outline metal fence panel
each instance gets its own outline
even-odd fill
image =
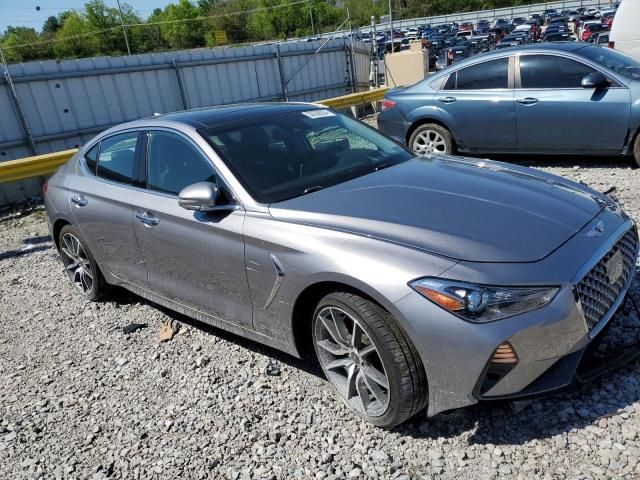
[[[186,109],[241,102],[282,100],[284,96],[277,51],[279,47],[284,78],[288,80],[287,91],[291,100],[310,101],[342,95],[367,86],[369,56],[365,44],[356,44],[352,60],[350,40],[333,39],[314,55],[324,41],[275,43],[229,48],[199,49],[118,57],[101,57],[72,60],[33,62],[9,66],[21,112],[35,141],[37,152],[32,151],[6,80],[0,76],[0,161],[14,159],[78,147],[103,130],[115,124],[152,115]],[[43,179],[31,179],[3,185],[0,189],[0,206],[39,194]],[[356,66],[356,76],[350,73],[352,64]]]

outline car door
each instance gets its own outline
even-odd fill
[[[136,283],[147,282],[147,272],[141,258],[133,227],[131,202],[135,193],[132,187],[135,158],[139,153],[138,146],[142,132],[133,130],[106,137],[92,147],[79,161],[79,171],[70,189],[71,210],[78,225],[103,273],[112,282],[124,281]]]
[[[510,57],[500,57],[462,68],[450,74],[442,89],[436,95],[434,100],[437,107],[444,112],[444,116],[448,121],[458,148],[463,151],[497,152],[513,150],[516,146],[515,111],[513,99],[512,80],[510,73]]]
[[[178,194],[184,187],[203,181],[217,183],[222,192],[223,202],[234,203],[230,191],[216,172],[210,160],[198,146],[183,134],[165,130],[151,130],[146,135],[146,188],[137,192],[133,199],[135,232],[148,273],[147,289],[177,303],[223,321],[248,328],[252,325],[252,306],[246,276],[242,232],[245,215],[244,210],[237,203],[235,208],[205,213],[183,209],[178,204]]]
[[[518,57],[519,70],[516,79],[515,101],[517,124],[518,150],[531,153],[583,153],[614,154],[622,151],[628,129],[630,110],[630,91],[613,80],[612,86],[604,89],[582,88],[581,83],[583,77],[597,70],[577,60],[552,54],[523,54]]]

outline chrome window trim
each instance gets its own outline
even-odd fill
[[[117,131],[103,137],[83,148],[79,153],[78,165],[83,174],[96,180],[110,185],[139,192],[161,196],[167,198],[178,199],[178,195],[175,195],[148,189],[144,187],[138,187],[134,185],[125,184],[107,179],[94,174],[90,171],[86,165],[85,153],[102,141],[121,134],[136,132],[145,132],[146,136],[150,130],[165,130],[169,132],[179,134],[184,138],[189,138],[184,133],[169,127],[162,126],[142,126],[140,127],[134,127]],[[220,172],[212,160],[198,145],[197,150],[201,152],[208,160],[222,184],[228,189],[237,204],[236,207],[229,210],[245,210],[245,206],[238,196]],[[190,144],[195,145],[195,142],[189,141]],[[145,151],[145,162],[147,156]]]

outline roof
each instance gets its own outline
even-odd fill
[[[313,108],[323,108],[320,106],[307,103],[293,103],[276,102],[272,103],[254,103],[234,104],[202,108],[154,116],[153,119],[168,120],[182,123],[193,126],[195,128],[210,128],[218,125],[235,121],[266,116],[281,113],[305,110]]]

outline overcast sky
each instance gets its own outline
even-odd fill
[[[50,16],[55,16],[62,11],[72,9],[83,9],[86,0],[0,0],[0,33],[3,33],[8,25],[17,26],[24,26],[31,27],[38,31],[40,31],[45,20]],[[149,16],[155,8],[164,8],[167,4],[172,3],[171,0],[120,0],[132,5],[137,12],[143,19]],[[106,5],[110,6],[117,7],[117,0],[104,0]],[[39,6],[40,10],[35,9]]]

